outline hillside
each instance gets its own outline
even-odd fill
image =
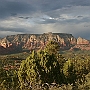
[[[0,54],[6,54],[10,53],[19,52],[23,50],[27,50],[31,51],[33,50],[37,50],[41,48],[44,48],[45,46],[48,42],[48,41],[53,40],[59,43],[61,51],[62,50],[70,50],[68,49],[73,50],[75,48],[80,48],[81,44],[82,46],[83,47],[80,49],[84,49],[83,46],[84,44],[84,47],[86,47],[86,44],[88,48],[86,48],[84,48],[88,50],[89,49],[90,45],[89,46],[90,42],[89,41],[80,37],[77,39],[71,34],[61,33],[56,33],[48,32],[50,33],[36,34],[23,34],[13,35],[7,36],[1,39],[0,40]]]

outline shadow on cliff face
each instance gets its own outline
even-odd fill
[[[22,52],[22,49],[18,48],[5,48],[1,46],[0,47],[0,55],[12,54]]]

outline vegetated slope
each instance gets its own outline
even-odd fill
[[[89,45],[90,42],[89,41],[82,38],[77,39],[73,36],[71,35],[73,34],[60,33],[56,33],[48,32],[50,33],[36,34],[23,34],[13,35],[7,36],[1,39],[0,40],[0,51],[1,49],[0,54],[1,54],[18,52],[23,50],[27,50],[31,51],[33,50],[37,50],[41,48],[44,48],[48,41],[54,40],[55,41],[59,43],[61,51],[62,50],[67,50],[71,48],[72,51],[74,48],[80,48],[82,44],[83,45],[87,45],[85,44]],[[2,46],[5,50],[5,52],[2,48]]]

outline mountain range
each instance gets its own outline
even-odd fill
[[[20,34],[7,36],[3,38],[0,38],[0,54],[7,54],[21,52],[23,51],[27,51],[31,52],[33,50],[43,49],[48,42],[52,40],[56,41],[56,43],[57,41],[60,47],[60,50],[90,50],[90,41],[83,38],[79,37],[76,39],[72,34],[62,33],[57,33],[47,32],[49,33],[37,34]]]

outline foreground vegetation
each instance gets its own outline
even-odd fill
[[[7,55],[0,56],[0,77],[0,90],[89,90],[90,88],[90,51],[62,51],[62,53],[59,49],[59,44],[53,41],[52,41],[47,44],[47,45],[43,50],[35,51],[31,52],[33,53],[23,53]]]

